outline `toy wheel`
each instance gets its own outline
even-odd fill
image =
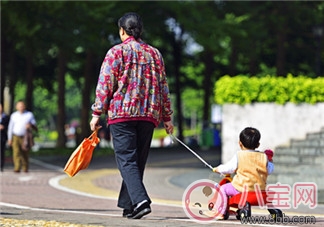
[[[250,217],[251,215],[251,206],[249,202],[246,202],[245,206],[241,209],[240,208],[237,212],[237,216],[236,216],[238,220],[240,220],[244,218]]]
[[[268,210],[271,215],[272,219],[276,221],[278,218],[282,218],[283,216],[282,211],[278,209],[268,209]]]
[[[224,220],[228,220],[228,219],[230,215],[229,211],[225,211],[227,212],[224,214]]]
[[[238,220],[241,220],[245,218],[249,217],[249,216],[247,211],[242,209],[243,210],[239,210],[237,216],[236,216]]]
[[[249,202],[246,202],[245,206],[241,209],[244,211],[245,217],[251,217],[251,206]]]
[[[238,209],[236,213],[236,217],[238,221],[239,220],[241,219],[240,215],[240,211],[242,210]]]

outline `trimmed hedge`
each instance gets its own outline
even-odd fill
[[[257,102],[272,102],[280,104],[284,104],[288,102],[295,103],[307,103],[314,104],[320,102],[324,102],[324,78],[319,77],[317,78],[311,78],[303,76],[294,77],[290,74],[286,77],[274,77],[270,76],[262,77],[250,77],[241,75],[233,77],[227,75],[220,78],[215,85],[215,95],[214,99],[217,104],[233,103],[242,105]]]

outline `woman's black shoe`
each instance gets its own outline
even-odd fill
[[[149,203],[147,202],[145,202],[138,207],[136,207],[132,213],[133,214],[128,215],[127,218],[132,219],[140,219],[144,216],[150,213],[151,213],[151,209]]]
[[[128,209],[124,209],[123,211],[123,215],[122,213],[123,217],[127,217],[132,214],[133,210]]]

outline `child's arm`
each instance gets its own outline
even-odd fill
[[[267,168],[268,175],[271,175],[272,174],[274,170],[274,166],[273,162],[268,161]]]
[[[265,150],[264,152],[266,155],[268,160],[267,165],[267,169],[268,175],[272,174],[272,173],[274,170],[273,158],[274,152],[270,149]]]
[[[220,165],[214,168],[213,167],[213,172],[216,172],[222,174],[231,174],[235,172],[237,168],[238,164],[238,159],[237,155],[238,154],[234,155],[230,161],[224,164],[220,164]]]

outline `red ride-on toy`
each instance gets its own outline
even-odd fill
[[[237,219],[239,220],[243,218],[250,217],[251,215],[251,206],[260,206],[259,202],[258,201],[258,197],[262,198],[263,202],[267,201],[267,192],[265,191],[261,191],[261,195],[260,197],[260,193],[254,192],[247,192],[247,194],[246,201],[243,202],[244,206],[241,208],[239,208],[240,200],[241,200],[241,196],[245,194],[246,193],[241,193],[231,197],[228,199],[227,210],[225,216],[224,214],[224,219],[226,220],[228,219],[230,214],[235,214]],[[213,167],[209,164],[196,153],[180,140],[176,137],[171,134],[171,137],[176,140],[185,147],[201,161],[209,168],[213,171]],[[269,213],[271,214],[273,219],[276,221],[277,219],[282,217],[282,211],[278,209],[268,209]],[[231,175],[228,174],[220,181],[219,185],[222,185],[228,183],[232,181]],[[210,211],[213,210],[214,204],[212,201],[210,204],[209,202],[208,208]],[[231,208],[238,208],[236,212],[230,209]]]
[[[247,195],[246,200],[243,207],[239,208],[239,206],[243,193],[241,193],[231,197],[229,197],[226,212],[224,216],[225,221],[226,220],[228,219],[230,215],[236,215],[236,219],[240,220],[251,216],[251,206],[260,206],[259,201],[261,198],[263,201],[263,205],[266,203],[267,199],[267,192],[265,191],[261,191],[261,194],[254,191],[251,192],[247,192]],[[283,215],[281,210],[279,209],[268,209],[269,212],[274,220],[277,220],[277,218],[281,218]],[[219,183],[220,186],[224,184],[228,183],[232,181],[231,175],[227,174]],[[209,210],[213,209],[214,205],[215,204],[211,203],[209,205]],[[229,208],[237,208],[237,210],[235,211]]]

